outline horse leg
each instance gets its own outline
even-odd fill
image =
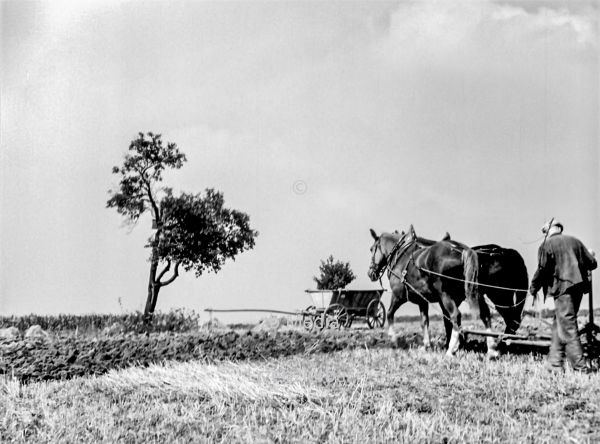
[[[389,308],[388,310],[387,319],[389,327],[388,334],[392,343],[396,343],[400,337],[400,332],[396,331],[395,323],[394,319],[396,311],[407,301],[406,291],[403,285],[401,288],[392,288],[392,295]]]
[[[421,325],[423,333],[423,348],[427,350],[431,348],[431,342],[429,330],[429,318],[428,313],[429,303],[421,303],[419,304],[421,319]]]
[[[516,291],[514,299],[515,300],[514,305],[510,310],[510,328],[507,321],[506,333],[515,334],[521,325],[522,319],[522,314],[527,296],[528,293],[525,291]]]
[[[440,301],[440,304],[442,311],[444,325],[445,331],[445,349],[448,349],[449,344],[452,330],[452,323],[449,318],[448,313],[443,304]]]
[[[448,294],[444,292],[441,299],[446,310],[445,317],[446,335],[447,333],[448,348],[446,354],[448,356],[454,356],[458,350],[460,343],[460,331],[461,315],[455,302]],[[448,339],[448,327],[450,327],[449,342]]]
[[[519,253],[514,250],[511,250],[512,257],[511,260],[513,267],[511,274],[512,280],[507,286],[520,289],[514,293],[514,297],[515,305],[512,311],[513,327],[512,333],[515,333],[521,325],[522,319],[522,315],[528,293],[528,287],[529,279],[526,266],[523,259]]]
[[[497,312],[501,315],[505,323],[505,327],[504,332],[506,334],[512,334],[516,331],[515,324],[512,311],[506,308],[500,308],[496,307]]]
[[[514,308],[504,308],[496,306],[496,310],[501,316],[505,323],[505,327],[504,332],[506,334],[515,334],[520,325],[520,314],[517,314]]]
[[[489,299],[495,306],[496,311],[501,315],[505,323],[505,328],[504,333],[509,334],[514,334],[520,326],[521,321],[522,303],[520,303],[519,299],[522,295],[515,293],[509,293],[505,290],[490,290],[487,293]],[[508,294],[512,297],[507,297]]]
[[[490,311],[488,306],[482,294],[481,294],[479,303],[480,307],[480,317],[485,327],[487,332],[492,332],[491,317]],[[497,347],[498,344],[496,339],[491,336],[486,337],[487,350],[487,354],[489,358],[497,358],[499,354]]]

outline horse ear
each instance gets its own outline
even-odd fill
[[[409,230],[411,234],[411,236],[415,237],[414,238],[418,237],[416,236],[416,232],[412,224],[411,224],[409,228]]]
[[[374,240],[378,240],[379,238],[374,230],[371,227],[370,232],[371,234],[374,239]]]
[[[451,237],[449,233],[447,231],[445,235],[442,239],[443,241],[447,241],[451,240]]]

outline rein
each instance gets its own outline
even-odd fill
[[[397,274],[394,270],[394,267],[409,247],[418,241],[414,240],[408,243],[398,252],[398,247],[401,245],[402,238],[394,247],[388,256],[383,255],[386,259],[386,264],[379,273],[378,277],[380,281],[387,267],[389,275],[393,275],[398,278],[404,283],[406,283],[405,278],[406,270],[403,271],[402,275]],[[523,291],[527,293],[528,289],[507,287],[499,286],[466,280],[450,276],[427,269],[417,265],[414,258],[411,254],[411,258],[409,262],[413,262],[416,268],[423,272],[444,278],[481,287],[491,288],[505,291],[518,292]],[[501,308],[511,308],[521,305],[524,301],[518,303],[511,306],[498,306]],[[394,256],[396,253],[394,260],[390,263],[387,259]],[[380,245],[377,247],[381,249]]]
[[[503,290],[515,292],[518,291],[523,291],[527,293],[528,289],[523,289],[506,287],[498,286],[471,281],[453,277],[439,273],[421,267],[417,267],[422,271],[434,275],[448,279],[470,284],[485,287]],[[507,307],[502,307],[505,308]]]
[[[448,279],[479,286],[512,292],[523,291],[527,292],[529,289],[521,289],[498,286],[465,280],[446,275],[432,271],[417,265],[413,254],[400,275],[394,271],[395,266],[403,255],[405,254],[409,247],[416,243],[418,245],[426,248],[426,246],[419,243],[416,236],[400,249],[400,245],[402,244],[403,238],[398,241],[390,253],[386,256],[383,251],[379,242],[378,247],[386,261],[386,265],[379,271],[378,276],[381,286],[381,279],[387,267],[388,271],[388,279],[392,275],[399,279],[402,284],[407,286],[412,292],[429,304],[430,302],[419,290],[406,280],[407,268],[411,261],[419,271]],[[512,305],[506,306],[495,304],[491,305],[491,307],[508,309],[520,306],[526,302],[526,299]],[[456,325],[454,321],[442,311],[441,315],[453,325],[461,334],[464,330],[463,327]],[[452,248],[462,252],[462,245],[454,243]],[[496,253],[489,250],[485,250],[481,252],[490,256]],[[484,298],[485,303],[490,307],[490,303]]]
[[[413,254],[411,254],[410,260],[400,275],[393,270],[399,260],[403,256],[410,246],[414,244],[419,245],[415,235],[412,240],[405,245],[399,251],[399,246],[402,244],[403,238],[401,238],[391,251],[389,255],[385,256],[386,260],[386,264],[379,273],[379,279],[381,285],[381,277],[388,268],[388,280],[391,274],[392,275],[399,279],[402,284],[405,285],[428,304],[431,302],[416,288],[412,284],[406,280],[407,268],[409,263],[412,262],[419,269],[421,268],[416,265]],[[465,330],[462,327],[458,325],[448,316],[444,312],[439,313],[454,326],[453,327],[461,333]],[[393,262],[387,261],[388,257],[394,259]],[[380,244],[378,246],[383,254]]]

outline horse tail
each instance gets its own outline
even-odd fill
[[[464,282],[465,290],[465,295],[467,299],[474,317],[478,317],[480,312],[479,297],[478,275],[479,267],[478,258],[476,252],[469,248],[465,248],[462,252],[463,271],[465,283]]]

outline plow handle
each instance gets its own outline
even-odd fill
[[[590,325],[594,324],[593,299],[593,288],[592,273],[590,270],[589,275],[589,286],[590,284],[589,291],[589,311],[588,315],[589,319],[589,323]]]
[[[591,269],[588,273],[589,281],[589,310],[588,317],[589,325],[594,325],[593,299],[593,288],[592,271]],[[595,258],[595,253],[594,251],[590,251],[593,257],[594,256]]]
[[[589,302],[588,311],[589,309],[588,318],[588,323],[584,329],[587,339],[588,344],[593,343],[595,339],[597,334],[600,333],[600,328],[594,322],[593,292],[592,270],[588,271],[589,285]],[[591,252],[593,256],[595,256],[595,252]]]

